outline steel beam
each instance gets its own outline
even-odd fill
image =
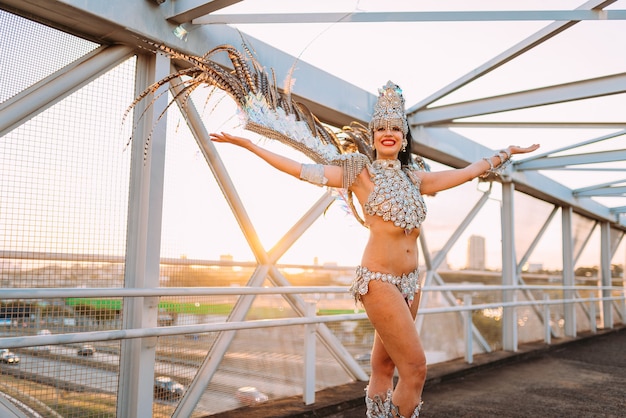
[[[515,188],[513,182],[504,182],[502,186],[501,227],[502,263],[502,286],[512,286],[517,284],[517,266],[515,252],[514,217],[514,198]],[[502,327],[503,350],[516,352],[518,348],[517,315],[516,308],[510,307],[503,308]],[[502,299],[504,303],[512,302],[516,302],[516,292],[511,290],[503,291]]]
[[[529,161],[522,161],[516,164],[516,169],[521,170],[543,170],[557,168],[566,166],[570,166],[611,162],[623,162],[626,158],[626,150],[615,150],[611,151],[607,151],[583,153],[561,156],[545,157],[538,159],[533,159]]]
[[[574,21],[597,20],[626,20],[626,10],[530,10],[508,11],[412,11],[390,12],[358,12],[310,13],[267,13],[245,14],[214,14],[196,18],[192,23],[197,24],[269,24],[292,23],[355,23],[396,22],[469,22],[500,21]]]
[[[564,304],[563,308],[565,325],[564,326],[565,335],[569,337],[575,337],[577,333],[576,312],[576,304],[573,302],[575,298],[575,291],[570,288],[575,285],[573,237],[573,211],[571,207],[562,207],[562,272],[563,276],[562,281],[562,285],[569,288],[563,291],[564,299],[572,301]]]
[[[601,241],[600,248],[600,279],[603,287],[612,287],[611,266],[612,253],[611,244],[610,224],[604,221],[601,225],[601,232],[600,237]],[[603,328],[608,329],[613,329],[613,315],[612,302],[603,300],[601,310]],[[611,289],[602,289],[601,293],[603,297],[611,297]]]
[[[626,179],[620,179],[622,180],[617,180],[605,183],[590,186],[582,188],[574,189],[573,192],[576,195],[580,193],[602,189],[604,189],[612,186],[617,184],[626,183]]]
[[[523,170],[526,163],[536,160],[541,159],[548,156],[570,150],[580,148],[584,146],[608,140],[621,136],[626,134],[626,129],[597,137],[593,138],[584,141],[571,144],[555,149],[550,150],[544,153],[540,153],[534,154],[525,158],[522,162],[516,162],[516,168],[519,170]]]
[[[240,2],[241,0],[176,0],[165,3],[162,7],[168,11],[165,16],[168,21],[180,24],[191,21],[199,17],[204,16],[219,10]]]
[[[603,196],[626,196],[626,186],[613,186],[609,187],[597,188],[593,190],[586,190],[588,191],[574,193],[574,196],[580,197]]]
[[[510,129],[626,129],[626,122],[550,122],[528,122],[524,121],[514,122],[495,122],[483,121],[479,122],[461,121],[455,121],[451,122],[441,122],[437,124],[438,127],[471,128],[487,128]]]
[[[101,47],[68,65],[4,102],[0,106],[0,137],[44,111],[116,66],[133,55],[132,49],[122,46],[111,46],[109,47]]]
[[[529,90],[447,105],[429,108],[410,114],[408,122],[412,125],[435,125],[441,122],[447,122],[458,119],[547,105],[622,93],[626,92],[626,72],[602,77]]]
[[[165,86],[135,108],[133,126],[138,126],[131,150],[131,171],[124,286],[128,288],[154,288],[159,286],[163,191],[165,162],[165,152],[167,117],[159,120],[159,116],[169,105]],[[153,386],[157,340],[153,337],[121,341],[120,370],[117,406],[117,416],[124,417],[152,418],[152,408],[145,408],[153,403]],[[123,304],[123,330],[157,327],[158,307],[159,297],[141,297],[137,298],[125,298]],[[170,62],[163,54],[138,58],[136,82],[137,94],[156,80],[169,74]],[[144,155],[144,140],[151,131],[151,138],[148,153]],[[141,116],[144,108],[147,112]]]

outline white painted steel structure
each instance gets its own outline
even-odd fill
[[[626,161],[626,151],[622,149],[585,153],[585,146],[625,136],[626,120],[573,122],[545,121],[491,121],[482,117],[503,112],[609,96],[626,94],[626,64],[620,73],[466,101],[437,104],[445,97],[584,21],[626,21],[626,10],[610,9],[617,1],[589,1],[572,10],[349,13],[230,14],[227,7],[247,2],[232,1],[170,0],[162,1],[0,0],[0,8],[101,44],[97,50],[0,105],[0,138],[136,53],[137,57],[136,92],[176,69],[177,63],[162,55],[146,53],[144,39],[199,56],[212,47],[223,43],[240,44],[240,32],[227,24],[250,23],[261,24],[335,22],[346,25],[361,22],[406,22],[551,21],[546,26],[415,104],[409,104],[408,113],[416,151],[430,160],[459,168],[494,151],[457,132],[455,128],[480,127],[526,129],[535,128],[606,129],[614,132],[516,161],[502,179],[502,283],[503,302],[471,309],[503,307],[503,349],[514,351],[518,345],[516,307],[526,304],[516,300],[516,290],[524,289],[520,271],[557,211],[561,210],[564,300],[527,302],[543,315],[550,304],[564,304],[565,336],[576,336],[576,302],[601,301],[603,327],[610,328],[621,319],[613,317],[616,305],[624,324],[624,296],[612,298],[611,262],[618,246],[610,239],[612,232],[622,238],[626,229],[626,206],[602,203],[593,197],[626,197],[625,167],[609,168],[594,165]],[[170,329],[157,326],[157,296],[189,293],[188,289],[159,288],[161,226],[166,135],[165,121],[155,123],[167,103],[165,95],[147,109],[136,136],[145,138],[155,125],[149,157],[144,163],[143,147],[133,145],[124,289],[42,289],[8,290],[4,298],[56,297],[56,293],[125,297],[123,330],[69,335],[6,338],[1,345],[15,347],[41,344],[122,339],[122,344],[117,411],[118,416],[148,417],[151,413],[140,406],[152,403],[156,335],[217,331],[221,333],[172,416],[189,417],[235,336],[235,330],[259,326],[306,325],[308,338],[312,333],[312,322],[318,339],[329,349],[352,378],[366,381],[367,375],[324,323],[345,318],[311,318],[310,306],[303,297],[307,289],[293,288],[277,267],[278,260],[335,199],[326,192],[271,250],[265,250],[236,190],[197,110],[192,106],[181,107],[194,136],[256,258],[256,269],[248,283],[252,290],[237,290],[240,297],[226,324],[210,324]],[[334,125],[367,120],[376,96],[309,63],[300,62],[294,94],[325,122]],[[573,272],[578,257],[573,246],[572,227],[574,213],[593,220],[601,233],[601,287],[601,298],[579,298]],[[522,258],[515,257],[513,198],[517,190],[553,205],[554,209]],[[490,197],[490,186],[436,256],[428,252],[427,233],[419,237],[427,270],[425,300],[431,290],[441,291],[451,306],[441,312],[463,311],[447,286],[437,271],[453,244]],[[302,318],[258,324],[244,319],[267,276]],[[615,173],[615,180],[576,188],[567,187],[548,176],[554,170],[583,170]],[[295,58],[255,37],[248,37],[261,62],[277,70],[277,80],[284,79]],[[466,332],[474,337],[467,345],[466,359],[471,362],[473,341],[486,351],[490,348],[476,328],[467,323]],[[304,401],[313,403],[314,372],[308,367]],[[313,339],[307,338],[308,361],[314,361]],[[178,26],[188,32],[184,40],[173,35]],[[546,342],[550,341],[549,320],[546,325]],[[438,313],[438,309],[425,309],[425,313]],[[17,257],[5,251],[3,258]]]

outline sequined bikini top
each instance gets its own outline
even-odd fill
[[[419,178],[415,177],[415,184],[402,169],[400,160],[375,160],[370,167],[370,175],[375,186],[363,207],[368,215],[379,215],[386,221],[391,221],[397,226],[410,232],[415,228],[419,228],[426,216],[427,209],[419,188]]]

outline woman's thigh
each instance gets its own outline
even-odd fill
[[[395,286],[385,282],[371,281],[368,293],[361,298],[368,316],[384,346],[384,350],[399,368],[408,361],[423,361],[418,357],[423,357],[423,352],[414,321],[418,301],[417,297],[410,310],[401,294]]]

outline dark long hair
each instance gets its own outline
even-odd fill
[[[407,144],[407,145],[404,151],[401,150],[398,156],[399,161],[400,161],[402,166],[408,166],[412,165],[412,137],[410,129],[409,129],[406,136]]]

